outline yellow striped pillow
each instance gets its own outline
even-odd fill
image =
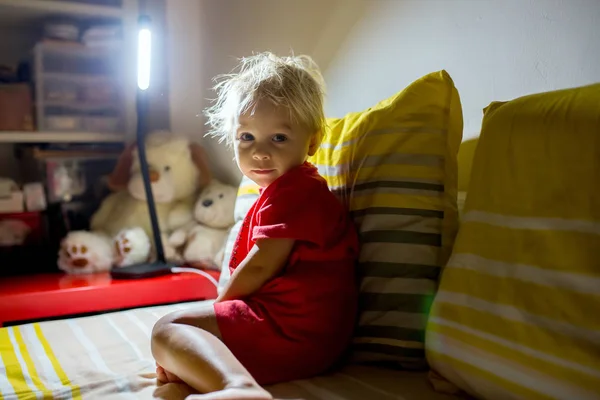
[[[503,103],[494,103],[485,110],[482,133],[475,154],[464,217],[452,256],[443,273],[428,325],[427,342],[428,361],[437,372],[461,388],[476,396],[491,399],[600,399],[600,84],[533,95]]]
[[[422,77],[400,92],[362,112],[351,113],[340,119],[331,119],[320,150],[310,160],[327,180],[330,187],[348,206],[357,224],[362,246],[359,260],[360,298],[358,321],[352,352],[354,361],[384,363],[398,367],[425,368],[424,340],[427,315],[436,290],[439,271],[449,257],[457,228],[456,192],[457,188],[457,154],[462,134],[462,112],[458,93],[449,75],[443,70]]]
[[[230,228],[224,248],[223,259],[221,266],[221,273],[219,279],[219,290],[225,287],[230,278],[229,264],[235,243],[243,222],[243,220],[253,204],[259,196],[259,186],[245,176],[243,176],[238,187],[238,189],[234,211],[234,216],[235,224]]]
[[[458,184],[457,203],[460,217],[462,213],[468,190],[473,158],[476,149],[478,138],[472,138],[461,143],[459,150],[457,159],[458,165]]]

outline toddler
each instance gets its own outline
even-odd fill
[[[260,186],[260,196],[248,212],[236,241],[230,262],[231,278],[214,303],[201,308],[168,314],[157,322],[152,331],[152,352],[157,364],[157,374],[160,381],[183,381],[203,394],[191,397],[198,399],[272,399],[262,385],[311,377],[327,371],[341,356],[349,343],[355,322],[357,295],[354,272],[358,248],[357,234],[345,208],[331,192],[325,181],[306,159],[317,151],[325,124],[322,79],[310,57],[278,57],[270,53],[262,53],[242,60],[239,71],[225,76],[216,87],[218,95],[215,104],[206,111],[212,134],[233,146],[237,164],[242,173]]]

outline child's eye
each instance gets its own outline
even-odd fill
[[[248,133],[242,133],[239,137],[240,140],[243,141],[250,141],[254,140],[254,136],[252,134]]]
[[[272,140],[275,142],[284,142],[288,139],[287,138],[285,135],[281,134],[277,134],[275,135],[274,135]]]

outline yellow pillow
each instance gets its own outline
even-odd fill
[[[235,224],[230,228],[224,248],[223,253],[223,258],[221,266],[221,271],[219,279],[219,291],[224,288],[230,278],[229,265],[235,243],[242,226],[243,220],[250,209],[259,196],[259,186],[243,175],[238,188],[234,210],[234,216]]]
[[[352,348],[353,361],[370,362],[414,369],[426,367],[424,347],[425,326],[430,306],[436,291],[439,272],[449,257],[457,228],[456,194],[457,190],[457,154],[462,135],[462,111],[459,96],[451,78],[444,70],[420,78],[400,92],[364,111],[348,114],[343,118],[331,119],[320,150],[310,160],[327,180],[330,187],[348,206],[359,230],[361,245],[359,265],[360,293],[358,324]]]
[[[478,138],[472,138],[461,143],[459,150],[457,159],[458,163],[458,188],[457,186],[459,192],[467,192],[469,184],[472,167],[473,159],[477,146]]]
[[[468,191],[473,158],[477,145],[478,138],[472,138],[461,143],[458,154],[457,163],[458,161],[458,185],[457,202],[459,213],[461,216]]]
[[[442,376],[474,396],[490,399],[600,399],[600,84],[588,86],[533,95],[502,103],[493,103],[486,109],[481,134],[474,159],[464,217],[451,258],[443,272],[428,324],[426,345],[428,362]]]

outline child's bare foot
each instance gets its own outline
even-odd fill
[[[273,398],[270,393],[258,386],[254,385],[250,385],[246,386],[242,386],[226,388],[223,390],[206,394],[198,395],[191,395],[185,398],[188,400],[272,400]]]
[[[157,379],[159,382],[166,383],[179,383],[183,382],[180,378],[165,369],[157,363],[156,365],[156,369]]]

